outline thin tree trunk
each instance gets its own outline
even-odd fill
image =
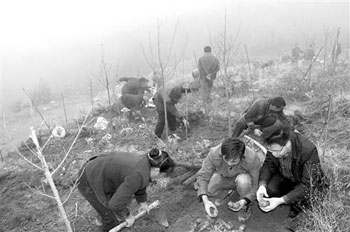
[[[63,105],[65,120],[66,124],[66,128],[68,128],[68,122],[67,118],[66,109],[64,98],[64,96],[62,92],[61,93],[61,94]]]
[[[249,58],[247,49],[246,44],[244,44],[246,56],[247,57],[248,69],[249,67],[250,80],[251,88],[252,88],[253,102],[255,99],[255,95],[253,86],[252,77],[251,71]]]
[[[50,186],[57,204],[59,211],[64,222],[66,226],[68,232],[72,232],[73,231],[71,227],[70,222],[64,208],[57,189],[54,183],[53,179],[46,161],[45,158],[42,153],[36,134],[35,129],[31,128],[32,135],[31,136],[32,139],[37,148],[37,153],[38,157],[41,161],[45,176]]]
[[[329,94],[329,104],[328,108],[326,124],[324,136],[323,150],[322,155],[322,157],[323,161],[325,157],[325,153],[327,146],[327,145],[329,134],[329,126],[331,118],[332,108],[332,94]]]

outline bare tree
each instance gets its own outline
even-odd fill
[[[49,136],[48,140],[46,141],[44,145],[40,145],[35,130],[32,126],[31,133],[30,137],[35,145],[36,151],[28,147],[31,152],[36,158],[40,160],[40,165],[35,164],[30,160],[23,155],[16,147],[15,149],[16,153],[32,166],[39,170],[43,172],[48,183],[52,191],[53,196],[45,192],[44,185],[41,191],[38,187],[35,189],[31,188],[33,187],[27,186],[31,189],[36,193],[56,201],[59,212],[66,227],[67,231],[71,232],[73,231],[70,222],[63,206],[64,202],[66,202],[70,196],[70,193],[66,200],[62,201],[56,186],[53,179],[53,175],[60,169],[70,153],[78,138],[83,128],[95,119],[90,120],[90,122],[86,123],[89,115],[90,110],[86,116],[75,137],[67,152],[66,152],[64,157],[61,161],[53,171],[48,167],[50,166],[46,160],[43,151],[45,147],[49,142],[53,136]],[[4,128],[11,140],[11,137],[7,129],[5,120],[4,118],[3,124]]]
[[[155,72],[159,72],[162,81],[163,93],[163,100],[165,119],[165,125],[166,141],[168,137],[168,126],[166,102],[166,80],[171,79],[175,75],[177,67],[181,60],[184,55],[185,50],[187,42],[187,38],[184,46],[179,55],[174,51],[174,47],[179,21],[179,20],[176,21],[172,35],[170,43],[166,43],[161,40],[161,24],[159,20],[157,20],[157,30],[156,37],[154,41],[156,41],[155,48],[152,42],[151,34],[149,34],[148,39],[148,56],[142,43],[141,45],[142,51],[145,59],[150,68]],[[173,61],[172,66],[170,62],[171,58]],[[168,48],[163,44],[169,44]]]
[[[224,19],[224,23],[222,31],[218,33],[214,40],[209,30],[211,44],[213,48],[213,51],[220,61],[221,65],[223,68],[223,76],[225,84],[225,90],[227,101],[227,105],[228,125],[229,129],[228,134],[231,135],[231,123],[230,116],[231,114],[230,99],[233,92],[232,89],[231,76],[228,72],[229,65],[232,65],[234,57],[237,56],[241,44],[238,40],[241,28],[241,23],[236,33],[228,31],[228,23],[226,9],[225,10]]]

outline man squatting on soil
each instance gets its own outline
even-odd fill
[[[127,207],[131,202],[132,196],[135,195],[136,200],[140,205],[139,211],[144,210],[149,211],[147,200],[146,189],[151,179],[162,173],[170,171],[174,165],[173,161],[170,157],[167,152],[156,149],[152,149],[149,153],[142,155],[133,153],[119,152],[115,152],[103,153],[98,156],[93,157],[84,165],[80,171],[80,177],[78,183],[78,188],[80,192],[99,214],[102,220],[102,231],[107,232],[125,220],[128,227],[132,226],[135,220],[133,216],[130,212]]]
[[[122,95],[121,98],[122,103],[129,109],[131,110],[131,114],[133,114],[142,108],[149,99],[149,97],[143,94],[146,92],[151,92],[149,88],[149,86],[147,86],[148,81],[147,79],[143,77],[139,78],[133,77],[123,77],[118,80],[121,81],[127,81],[124,85],[121,90]]]
[[[176,119],[178,118],[184,123],[185,127],[189,127],[189,123],[179,111],[177,110],[175,105],[179,102],[182,97],[182,93],[191,92],[191,90],[181,86],[177,86],[173,88],[165,88],[165,92],[166,96],[165,98],[166,104],[167,116],[168,126],[171,131],[176,131],[177,123]],[[159,88],[154,97],[154,104],[156,105],[156,109],[158,114],[158,119],[155,130],[155,135],[160,139],[164,129],[165,123],[164,103],[163,98],[164,91],[163,87]]]
[[[244,112],[240,119],[236,123],[233,132],[232,137],[239,137],[243,130],[250,128],[250,129],[254,129],[254,134],[263,138],[268,137],[277,128],[284,126],[291,127],[291,126],[282,109],[286,106],[285,100],[281,97],[274,97],[272,98],[262,98],[258,99],[246,110]]]
[[[218,59],[211,53],[211,49],[212,50],[210,46],[205,46],[204,49],[204,55],[199,58],[198,63],[198,69],[200,77],[200,88],[201,90],[204,103],[208,103],[210,100],[210,93],[213,87],[213,83],[216,77],[217,73],[220,69],[220,63]]]
[[[259,168],[261,167],[262,163],[255,152],[250,148],[245,146],[244,142],[236,138],[227,138],[220,144],[215,147],[211,148],[209,154],[204,160],[202,167],[199,171],[197,177],[198,196],[200,201],[203,201],[207,214],[211,217],[216,217],[218,212],[215,204],[208,200],[208,197],[213,197],[219,199],[215,202],[218,206],[220,203],[220,199],[223,200],[227,195],[229,190],[236,189],[240,197],[240,200],[234,203],[230,202],[228,204],[230,210],[239,211],[238,218],[241,222],[248,220],[251,214],[251,202],[256,199],[256,192],[258,185]]]
[[[288,128],[281,128],[265,139],[268,151],[259,175],[259,187],[256,193],[257,200],[261,209],[266,212],[272,211],[281,204],[290,204],[290,208],[289,217],[294,218],[300,213],[303,208],[308,208],[315,194],[320,193],[321,198],[324,192],[328,187],[328,182],[322,170],[316,146],[305,137],[297,132],[293,132]]]

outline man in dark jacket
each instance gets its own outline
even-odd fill
[[[179,102],[182,97],[182,93],[190,92],[190,89],[186,89],[181,86],[170,88],[165,88],[165,100],[166,104],[167,116],[168,126],[171,131],[175,131],[177,126],[176,123],[176,119],[178,118],[183,121],[186,128],[189,124],[182,114],[177,110],[175,105]],[[165,123],[164,102],[163,98],[164,94],[164,90],[162,86],[156,93],[154,97],[154,103],[156,107],[158,114],[158,119],[155,130],[155,135],[160,139],[164,129]]]
[[[139,78],[133,77],[123,77],[118,80],[120,81],[126,81],[126,82],[122,88],[121,90],[122,94],[122,95],[127,94],[137,95],[141,94],[143,95],[145,91],[150,92],[149,86],[147,86],[148,80],[144,77]]]
[[[217,73],[220,69],[220,63],[218,59],[211,53],[211,48],[210,46],[206,46],[205,48],[204,46],[204,52],[205,54],[199,58],[198,63],[198,68],[200,76],[200,85],[203,97],[204,102],[209,102],[210,100],[210,94],[211,90],[213,87],[213,81],[215,80]]]
[[[283,109],[286,105],[285,100],[281,97],[276,97],[272,98],[262,98],[258,99],[246,110],[242,116],[236,123],[233,132],[232,137],[239,137],[243,130],[250,128],[254,130],[254,135],[265,137],[263,134],[263,128],[262,126],[267,116],[272,115],[277,118],[276,123],[285,125],[287,127],[291,127],[289,122],[284,114]],[[271,124],[268,125],[271,126]]]
[[[323,172],[321,166],[316,146],[301,134],[292,132],[287,129],[277,130],[277,131],[268,138],[264,139],[267,145],[267,155],[259,175],[259,187],[256,195],[261,209],[266,212],[272,211],[281,204],[290,204],[291,206],[289,217],[293,218],[300,212],[302,207],[307,207],[310,201],[314,197],[316,193],[320,193],[326,189],[327,183]]]
[[[102,221],[102,231],[106,232],[125,220],[129,228],[134,222],[134,217],[127,208],[131,202],[133,196],[135,196],[137,202],[140,203],[140,210],[148,210],[146,189],[151,179],[151,168],[159,168],[161,173],[167,171],[173,167],[174,163],[166,151],[160,151],[157,149],[152,149],[148,154],[140,155],[135,153],[117,152],[104,153],[91,158],[83,167],[80,172],[80,178],[78,184],[78,188],[80,192],[95,209],[101,217]]]
[[[301,52],[302,53],[304,53],[299,47],[297,43],[296,43],[293,49],[292,50],[292,62],[295,63],[299,60]]]

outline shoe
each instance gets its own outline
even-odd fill
[[[290,210],[288,216],[290,218],[294,218],[296,217],[301,213],[302,209],[296,204],[294,204],[290,206]]]
[[[244,205],[242,209],[238,212],[238,220],[242,223],[243,223],[250,219],[251,215],[251,204],[248,204]]]

